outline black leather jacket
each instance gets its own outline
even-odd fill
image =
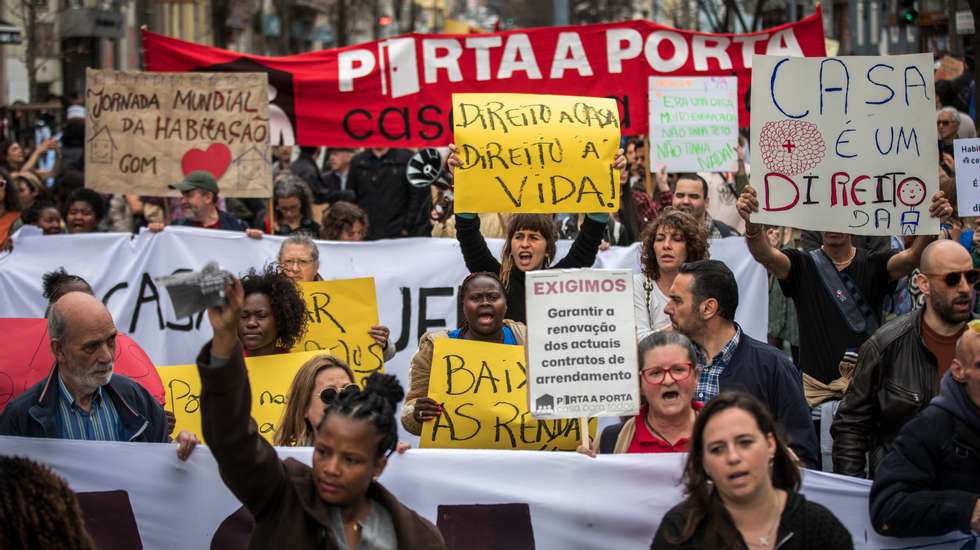
[[[924,344],[921,333],[921,325],[924,308],[919,308],[893,320],[878,329],[860,348],[854,376],[837,411],[832,425],[834,469],[836,473],[865,478],[865,464],[869,464],[868,477],[873,478],[875,469],[890,448],[901,427],[914,417],[938,393],[939,387],[937,360]]]

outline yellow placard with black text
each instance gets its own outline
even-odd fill
[[[349,279],[306,282],[299,285],[306,303],[308,323],[307,331],[298,341],[291,351],[298,352],[322,350],[343,360],[352,368],[359,385],[363,385],[363,380],[375,372],[383,372],[383,348],[368,333],[370,327],[378,324],[378,312],[374,279],[370,278]]]
[[[443,405],[443,413],[435,419],[423,423],[420,438],[420,447],[427,448],[552,450],[574,451],[582,438],[578,419],[540,420],[533,418],[528,408],[526,355],[524,346],[485,343],[459,339],[439,338],[435,340],[429,383],[428,397]],[[593,419],[589,425],[590,435],[594,437],[597,424]]]
[[[252,418],[256,421],[260,433],[270,442],[285,410],[289,388],[296,373],[307,360],[325,352],[313,351],[308,352],[249,357],[245,359],[252,393]],[[176,418],[175,435],[182,429],[192,432],[203,439],[200,404],[201,383],[196,364],[192,365],[166,366],[157,368],[166,392],[166,409],[174,412]]]
[[[454,171],[455,210],[464,213],[497,212],[553,213],[558,212],[611,212],[618,210],[620,198],[620,173],[613,167],[621,133],[618,107],[615,99],[605,98],[526,94],[452,94],[454,140],[462,165]]]

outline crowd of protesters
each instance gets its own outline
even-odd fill
[[[226,483],[254,519],[252,546],[357,548],[444,548],[440,532],[376,482],[398,444],[397,421],[413,435],[444,412],[428,392],[434,341],[442,337],[523,346],[534,328],[526,326],[525,277],[528,271],[592,266],[601,249],[638,243],[641,267],[634,283],[640,409],[577,450],[583,454],[687,452],[682,482],[685,499],[658,522],[653,548],[851,548],[852,537],[833,513],[800,494],[801,467],[873,479],[869,508],[874,528],[885,535],[909,537],[980,531],[980,321],[976,321],[980,234],[969,221],[956,218],[952,139],[977,135],[974,122],[961,103],[962,81],[936,83],[940,189],[931,199],[929,215],[941,221],[942,235],[876,239],[763,226],[752,221],[760,202],[748,178],[745,143],[736,144],[738,171],[730,174],[650,172],[643,139],[627,138],[615,161],[623,191],[619,211],[548,216],[452,213],[436,189],[413,186],[407,178],[408,149],[275,147],[273,201],[224,198],[213,175],[195,171],[171,185],[181,198],[106,196],[86,188],[78,158],[62,159],[67,143],[47,139],[27,151],[18,141],[0,144],[0,246],[9,250],[21,225],[35,225],[48,235],[148,229],[156,233],[178,225],[287,236],[274,263],[252,269],[226,287],[227,303],[207,311],[214,335],[198,355],[203,431]],[[296,374],[274,443],[313,447],[312,467],[279,458],[251,419],[245,357],[287,353],[306,328],[305,304],[296,283],[321,280],[317,239],[351,241],[437,236],[457,238],[469,276],[460,283],[460,327],[423,334],[411,362],[407,393],[393,376],[374,374],[359,387],[348,364],[329,354],[311,358]],[[9,403],[0,419],[0,434],[69,439],[174,442],[182,460],[192,453],[200,434],[173,431],[173,420],[147,391],[124,375],[113,375],[116,323],[83,280],[61,271],[50,275],[48,326],[55,366],[47,377]],[[769,342],[753,339],[735,322],[740,286],[728,265],[710,258],[712,240],[743,236],[751,254],[769,273]],[[35,475],[70,512],[78,504],[42,469]],[[368,332],[390,361],[395,352],[387,326],[377,325]],[[77,119],[85,110],[73,105],[64,136],[77,136]],[[489,250],[487,238],[505,239],[499,261]],[[460,165],[452,145],[444,155],[449,172]],[[29,471],[30,464],[0,462],[0,470]],[[556,242],[572,239],[568,253],[559,259]],[[10,510],[8,492],[26,490],[15,486],[0,498],[0,510]],[[38,161],[52,151],[58,160],[42,170]],[[63,517],[64,529],[78,530],[77,521]],[[89,546],[83,529],[78,546]]]

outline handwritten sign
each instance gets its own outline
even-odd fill
[[[530,367],[528,376],[530,404],[535,418],[571,418],[597,416],[636,415],[639,409],[632,271],[623,269],[574,269],[528,272],[526,292],[529,336],[528,346]]]
[[[351,367],[359,384],[373,372],[383,372],[383,348],[367,334],[370,327],[378,324],[378,311],[373,277],[300,283],[300,287],[307,305],[308,328],[306,333],[293,348],[293,352],[320,350],[338,357],[346,362]]]
[[[535,420],[527,408],[527,382],[525,352],[524,346],[505,345],[446,338],[435,339],[429,385],[428,396],[443,405],[443,413],[434,420],[423,423],[419,446],[435,448],[554,450],[575,450],[581,437],[578,420]],[[593,437],[596,428],[593,422],[589,428]]]
[[[897,235],[938,234],[940,221],[927,215],[931,199],[938,188],[938,155],[932,57],[929,53],[883,57],[799,58],[760,56],[753,57],[751,150],[752,164],[751,182],[759,194],[760,212],[753,216],[754,222],[807,229],[869,235]]]
[[[452,94],[454,136],[462,166],[455,171],[455,207],[458,212],[519,212],[542,213],[565,212],[610,212],[618,209],[620,177],[613,165],[620,138],[620,123],[616,100],[604,98],[517,94]]]
[[[232,197],[269,197],[272,193],[269,135],[268,83],[266,73],[154,73],[87,69],[86,107],[85,178],[87,186],[104,193],[128,193],[140,195],[178,195],[168,185],[181,180],[188,173],[198,170],[209,171],[218,182],[221,195]]]
[[[737,158],[734,147],[738,139],[738,86],[736,77],[664,77],[654,76],[649,79],[649,105],[651,136],[650,169],[655,172],[663,163],[669,172],[737,171]]]
[[[962,217],[971,217],[980,215],[980,137],[971,139],[960,139],[954,140],[954,152],[956,183],[956,192],[958,215]]]
[[[260,433],[271,442],[276,428],[279,424],[287,402],[288,390],[296,373],[307,360],[324,352],[309,352],[245,358],[252,394],[252,418],[256,421]],[[166,389],[166,403],[164,408],[173,412],[176,418],[175,433],[185,429],[203,437],[200,406],[201,382],[196,365],[163,366],[157,369]]]

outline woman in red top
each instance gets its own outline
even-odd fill
[[[643,403],[638,415],[614,426],[607,427],[599,439],[599,453],[640,453],[687,452],[696,416],[701,406],[692,400],[698,379],[698,372],[694,345],[687,337],[677,332],[660,331],[646,337],[638,343],[640,391]],[[596,456],[596,449],[579,446],[578,451],[591,456]]]

